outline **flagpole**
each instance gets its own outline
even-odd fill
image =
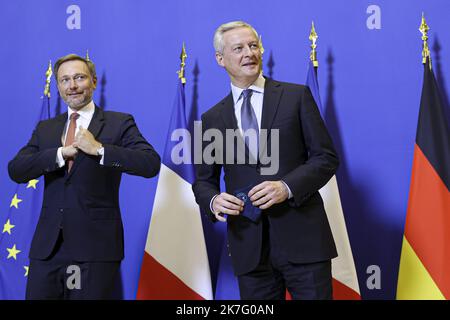
[[[52,74],[53,74],[51,60],[49,60],[49,63],[48,68],[45,74],[46,78],[46,82],[44,90],[44,99],[46,96],[49,100],[51,95],[50,92],[50,86]],[[50,105],[48,102],[47,107],[48,116],[50,116]]]
[[[430,28],[429,27],[426,22],[424,15],[424,13],[422,13],[422,17],[421,24],[419,28],[419,30],[422,34],[423,47],[422,52],[422,63],[425,64],[427,63],[427,59],[428,57],[430,70],[431,70],[432,67],[431,62],[431,57],[428,44],[428,32]]]
[[[180,66],[180,70],[178,71],[177,72],[179,78],[182,84],[184,84],[186,83],[185,72],[185,61],[187,57],[187,56],[185,48],[185,44],[183,41],[182,50],[180,56],[181,63]]]
[[[313,63],[314,67],[318,67],[317,55],[316,48],[317,47],[316,43],[318,36],[315,30],[314,24],[313,20],[312,22],[311,29],[309,37],[309,40],[312,42],[311,45],[310,59]]]
[[[52,70],[51,60],[49,60],[49,63],[48,68],[45,74],[46,76],[46,82],[44,90],[44,95],[50,98],[50,87],[51,77],[53,73]]]

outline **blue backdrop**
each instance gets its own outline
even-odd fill
[[[450,2],[446,0],[376,0],[372,1],[292,0],[275,2],[266,0],[230,1],[169,1],[71,0],[12,1],[0,0],[0,31],[3,40],[0,46],[0,87],[2,91],[2,119],[0,129],[0,222],[2,226],[15,186],[7,176],[7,163],[28,140],[40,111],[40,103],[48,61],[72,52],[84,55],[87,49],[97,68],[99,83],[94,100],[104,105],[105,109],[128,112],[134,115],[141,131],[161,155],[164,149],[167,129],[176,88],[181,44],[185,41],[188,56],[186,93],[188,106],[196,105],[201,114],[229,92],[228,76],[215,62],[212,38],[217,25],[233,20],[244,20],[253,25],[262,36],[264,47],[264,72],[278,80],[305,83],[308,62],[310,25],[313,19],[318,33],[319,82],[323,104],[327,106],[327,122],[343,161],[337,176],[363,299],[390,299],[395,297],[400,251],[406,210],[422,80],[421,41],[418,29],[423,11],[431,28],[430,42],[435,72],[443,90],[450,92]],[[134,300],[157,181],[127,176],[123,180],[120,197],[125,231],[125,259],[122,265],[123,297]],[[377,264],[381,270],[381,288],[369,290],[366,285],[367,267]],[[52,84],[52,107],[56,104],[57,90]]]

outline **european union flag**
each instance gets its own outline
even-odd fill
[[[28,255],[33,234],[39,217],[42,201],[44,182],[43,176],[36,179],[34,179],[25,184],[17,184],[14,192],[11,196],[11,200],[8,205],[9,209],[6,216],[2,215],[0,217],[0,257],[0,300],[16,300],[25,298],[25,293],[29,262]],[[46,89],[42,98],[42,103],[39,121],[45,120],[50,118],[50,105],[49,80],[51,76],[51,66],[47,72],[47,84]]]

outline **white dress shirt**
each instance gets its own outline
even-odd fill
[[[74,111],[68,106],[68,115],[64,129],[62,137],[62,141],[64,146],[66,140],[68,127],[70,122],[70,115],[76,112],[80,115],[76,121],[76,125],[75,136],[78,132],[80,126],[86,130],[89,126],[95,111],[95,106],[92,99],[88,104],[78,111]],[[65,160],[62,154],[62,148],[64,147],[59,147],[57,151],[57,157],[56,161],[59,167],[63,167],[65,164]],[[100,164],[103,165],[104,161],[104,156],[103,154],[100,160]]]

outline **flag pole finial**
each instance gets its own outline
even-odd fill
[[[185,48],[185,44],[183,41],[182,50],[180,56],[181,63],[180,65],[180,69],[181,70],[177,71],[178,75],[179,78],[183,85],[184,84],[186,83],[185,72],[185,61],[187,57],[186,51]]]
[[[85,59],[88,61],[90,61],[89,52],[87,48],[86,50],[86,54]]]
[[[428,44],[428,32],[430,28],[429,27],[426,22],[425,17],[423,12],[422,11],[422,15],[421,24],[418,30],[421,32],[422,36],[421,38],[423,42],[422,57],[422,64],[426,64],[428,58],[430,62],[430,70],[431,68],[431,57]]]
[[[52,68],[51,60],[49,60],[49,63],[48,68],[45,74],[46,78],[46,82],[44,92],[44,96],[47,96],[49,99],[50,97],[50,87],[51,77],[53,73]]]
[[[310,59],[313,63],[314,67],[318,67],[317,55],[316,48],[317,47],[316,43],[318,36],[315,30],[314,23],[312,20],[310,35],[309,36],[309,40],[312,42],[311,45]]]

